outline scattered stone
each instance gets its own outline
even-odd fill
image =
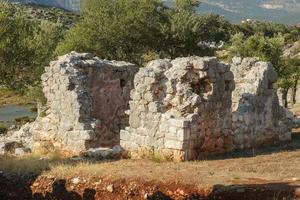
[[[145,200],[149,198],[149,194],[147,193],[145,193],[143,197]]]
[[[86,157],[95,158],[106,159],[119,158],[124,150],[120,145],[117,145],[112,148],[101,148],[103,147],[97,148],[92,148],[88,150],[81,153],[82,156]]]
[[[294,177],[293,179],[292,177],[292,181],[300,181],[300,178],[298,178]]]
[[[78,156],[70,158],[70,160],[75,161],[81,161],[85,159],[81,158],[83,157]]]
[[[107,191],[111,193],[114,191],[114,187],[112,183],[110,186],[109,184],[106,188]]]
[[[2,150],[4,154],[15,154],[15,152],[17,148],[21,148],[23,145],[21,143],[14,141],[7,141],[2,144],[4,145],[1,145],[1,148],[4,150]]]
[[[20,156],[31,153],[31,149],[30,148],[26,148],[22,147],[23,148],[17,148],[15,149],[15,153],[14,154],[18,156]]]
[[[76,177],[71,180],[74,185],[75,183],[75,185],[80,183],[80,181],[81,181],[79,177]]]

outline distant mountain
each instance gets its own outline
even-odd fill
[[[300,23],[300,0],[201,0],[202,3],[198,9],[199,13],[214,13],[219,14],[224,16],[228,19],[233,22],[239,22],[242,20],[249,18],[251,19],[272,21],[280,23],[293,24]],[[77,12],[79,11],[84,0],[8,0],[12,2],[31,3],[42,5],[59,7],[68,10]],[[164,2],[169,4],[174,0],[164,0]]]
[[[210,12],[219,14],[224,16],[231,21],[236,22],[240,22],[240,21],[248,18],[257,20],[270,21],[281,23],[290,24],[295,24],[300,23],[300,0],[200,0],[203,2],[200,6],[198,10],[202,13],[206,13]]]

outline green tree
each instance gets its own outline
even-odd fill
[[[49,64],[50,61],[54,58],[53,54],[56,48],[58,43],[63,39],[64,29],[63,25],[59,23],[55,23],[48,21],[42,20],[42,21],[38,23],[34,30],[33,35],[34,36],[30,44],[30,48],[34,50],[34,53],[31,64],[32,65],[34,69],[32,73],[31,72],[32,78],[32,79],[37,81],[38,83],[40,78],[40,77],[44,70],[44,67]]]
[[[176,9],[181,10],[182,10],[195,13],[196,9],[200,4],[200,1],[198,0],[175,0]]]
[[[118,0],[114,1],[106,0],[88,0],[83,13],[82,18],[75,28],[71,29],[66,36],[64,41],[60,44],[56,51],[58,55],[64,54],[74,50],[81,52],[89,52],[94,53],[100,57],[108,59],[124,60],[140,64],[147,62],[150,59],[161,57],[166,58],[172,58],[180,56],[199,55],[212,55],[215,50],[208,45],[228,40],[231,26],[224,18],[216,15],[209,15],[201,16],[195,12],[199,2],[194,0],[176,0],[177,6],[168,8],[159,0]]]
[[[282,95],[282,101],[285,107],[289,106],[288,105],[288,92],[291,88],[292,94],[292,103],[295,104],[296,102],[296,97],[297,87],[299,82],[300,76],[300,59],[296,58],[284,58],[282,62],[282,64],[280,76],[278,83],[278,85],[281,91]]]
[[[28,81],[28,73],[30,69],[32,55],[34,54],[33,49],[30,48],[30,44],[32,37],[33,27],[30,22],[26,20],[22,12],[17,8],[12,6],[5,2],[0,1],[0,85],[4,85],[11,88],[17,88],[22,87],[24,82]]]
[[[231,58],[235,56],[246,57],[258,57],[263,60],[266,61],[271,62],[279,74],[280,74],[282,68],[280,67],[281,61],[281,56],[283,52],[284,42],[284,38],[282,35],[278,35],[275,37],[271,38],[256,34],[247,38],[241,33],[232,36],[231,40],[231,44],[228,48],[229,54],[229,58]]]
[[[28,17],[25,13],[22,7],[12,5],[6,2],[0,0],[0,85],[20,93],[24,94],[28,89],[32,90],[38,88],[40,91],[40,77],[43,72],[44,68],[50,61],[53,57],[53,53],[59,41],[62,39],[64,28],[60,23],[55,23],[48,21],[35,20]],[[39,90],[35,93],[41,93]]]
[[[85,8],[82,14],[82,20],[67,34],[63,43],[61,43],[57,50],[57,54],[64,54],[74,50],[81,52],[89,52],[97,54],[100,58],[123,60],[131,61],[137,63],[141,63],[141,59],[142,55],[154,49],[159,49],[158,45],[161,45],[160,41],[161,37],[160,29],[161,23],[164,19],[163,10],[164,8],[162,3],[157,0],[118,0],[114,1],[106,0],[88,0],[86,3]]]

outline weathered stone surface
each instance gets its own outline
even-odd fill
[[[49,150],[54,149],[66,151],[91,157],[104,158],[112,156],[121,155],[124,149],[130,153],[132,157],[141,157],[145,155],[162,155],[175,160],[189,160],[211,155],[223,154],[237,149],[254,148],[290,140],[293,116],[289,112],[279,105],[276,89],[277,76],[271,65],[260,61],[256,58],[234,58],[232,64],[221,63],[216,58],[204,57],[191,57],[172,60],[165,59],[152,61],[144,68],[139,69],[130,63],[102,60],[89,54],[80,54],[73,52],[50,63],[42,77],[43,90],[47,99],[47,109],[44,114],[40,114],[34,123],[24,125],[19,131],[11,132],[6,137],[0,136],[0,153],[25,154],[29,148],[36,152],[41,148]]]
[[[31,153],[31,149],[30,148],[26,148],[22,147],[23,148],[16,148],[14,154],[20,156],[30,153]]]
[[[238,149],[253,148],[263,145],[269,145],[291,139],[291,120],[284,108],[280,106],[276,92],[277,75],[271,65],[265,62],[259,62],[257,58],[234,58],[231,65],[218,62],[216,58],[208,58],[191,57],[172,60],[158,60],[150,62],[146,68],[140,69],[135,78],[134,83],[135,87],[131,94],[130,110],[127,112],[130,116],[129,122],[130,126],[121,131],[121,145],[136,157],[144,156],[146,150],[152,154],[163,153],[174,159],[188,160],[198,158],[203,156],[221,154]]]
[[[112,148],[102,148],[104,147],[96,148],[92,148],[86,151],[83,151],[81,154],[82,157],[87,157],[91,158],[104,159],[119,158],[122,154],[124,151],[124,149],[119,145],[117,145]]]
[[[236,89],[233,92],[232,98],[233,104],[232,103],[233,119],[232,130],[234,133],[234,142],[235,148],[240,149],[253,147],[257,147],[263,145],[268,145],[284,141],[291,140],[291,126],[292,120],[285,109],[279,105],[279,100],[278,100],[276,83],[277,79],[277,75],[271,64],[265,62],[261,62],[256,58],[245,58],[238,61],[234,58],[231,68],[235,78]]]
[[[58,149],[76,153],[95,147],[112,147],[119,144],[119,132],[128,125],[128,116],[124,113],[129,107],[130,90],[133,88],[133,78],[138,68],[132,64],[124,62],[102,60],[89,54],[81,54],[73,52],[61,57],[56,61],[51,62],[49,67],[46,67],[45,72],[42,76],[43,91],[47,100],[47,105],[48,109],[45,117],[39,117],[32,123],[21,128],[16,135],[28,137],[30,135],[31,140],[29,145],[22,139],[22,144],[35,150],[42,148],[46,145]]]
[[[131,94],[133,100],[130,103],[130,126],[121,132],[121,145],[126,149],[132,152],[147,151],[155,153],[168,152],[173,159],[178,155],[182,159],[194,159],[201,155],[223,153],[232,150],[233,147],[224,143],[225,133],[231,132],[231,93],[234,88],[233,75],[230,71],[228,65],[218,62],[216,58],[210,58],[191,57],[187,58],[180,58],[173,60],[158,60],[150,62],[146,68],[140,69],[136,76],[134,81],[135,87]],[[231,133],[225,137],[232,138]]]

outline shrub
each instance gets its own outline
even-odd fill
[[[15,125],[17,126],[21,126],[27,123],[33,122],[34,120],[34,118],[31,118],[27,116],[23,117],[17,118],[15,120]]]
[[[0,124],[0,135],[7,133],[7,129],[8,130],[3,124]]]

